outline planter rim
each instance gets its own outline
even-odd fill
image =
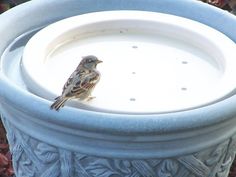
[[[234,117],[236,113],[236,96],[230,95],[228,98],[207,106],[186,111],[158,114],[142,115],[118,114],[95,112],[68,107],[63,108],[59,112],[51,111],[49,107],[51,102],[36,96],[17,86],[13,83],[2,73],[0,75],[0,96],[2,101],[1,105],[9,104],[16,109],[26,112],[34,117],[33,119],[38,119],[47,121],[53,124],[74,128],[79,128],[85,130],[90,130],[106,132],[131,133],[172,132],[179,130],[183,130],[212,125]],[[213,27],[229,36],[232,40],[236,41],[236,36],[233,29],[236,28],[236,17],[228,13],[214,7],[195,1],[183,0],[179,0],[175,7],[171,0],[166,0],[165,3],[172,5],[176,8],[171,13],[176,15],[188,17],[206,24]],[[0,16],[0,24],[1,28],[10,19],[15,19],[17,13],[20,17],[25,16],[26,10],[29,12],[34,12],[36,8],[45,6],[52,7],[53,1],[48,2],[47,0],[33,0],[12,9]],[[182,11],[176,11],[177,7],[188,8],[193,15],[192,16]],[[200,16],[195,15],[199,11],[209,17],[207,20]],[[55,0],[54,3],[68,3],[68,0],[63,0],[59,2]],[[221,25],[222,21],[231,22],[231,24]],[[87,0],[86,3],[93,3],[93,0]],[[163,10],[161,12],[170,13],[169,10]],[[97,9],[90,9],[90,11],[94,11]],[[120,3],[125,3],[125,1],[121,1]],[[120,1],[114,0],[115,3]],[[71,2],[75,2],[75,0],[71,0]],[[149,10],[144,7],[144,10]],[[131,0],[130,2],[136,2]]]
[[[142,115],[116,114],[97,112],[90,111],[69,107],[63,108],[60,112],[52,111],[44,111],[50,109],[49,106],[51,102],[36,96],[28,92],[14,86],[14,84],[10,83],[6,77],[1,75],[0,85],[7,84],[4,90],[0,88],[2,103],[10,104],[16,109],[31,115],[34,115],[34,119],[46,120],[49,123],[65,127],[90,131],[108,132],[127,133],[145,133],[160,132],[160,133],[191,129],[201,127],[210,126],[234,117],[236,110],[234,105],[236,101],[236,97],[234,96],[220,102],[200,108],[178,112],[159,114]],[[17,95],[9,94],[8,92],[14,93],[16,91],[20,93]],[[3,95],[7,96],[7,99],[3,97]],[[31,107],[27,106],[31,104]]]

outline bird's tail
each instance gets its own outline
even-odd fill
[[[65,103],[65,102],[69,99],[61,96],[60,96],[56,98],[55,97],[55,101],[50,107],[51,109],[55,109],[57,111],[62,107],[63,107]]]

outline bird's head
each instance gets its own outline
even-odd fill
[[[88,56],[82,57],[82,59],[79,65],[79,67],[83,67],[90,70],[93,69],[95,69],[97,65],[98,64],[102,62],[102,61],[97,58],[96,56],[90,55]]]

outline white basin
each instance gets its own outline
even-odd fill
[[[197,22],[177,16],[152,12],[138,11],[105,11],[76,16],[62,20],[46,27],[31,38],[24,50],[22,61],[22,71],[26,85],[30,91],[44,98],[51,100],[61,94],[62,88],[67,79],[80,62],[82,56],[91,55],[96,56],[104,62],[97,67],[101,74],[101,79],[93,93],[96,98],[89,102],[80,102],[76,100],[70,101],[66,105],[92,110],[121,113],[145,114],[178,111],[203,106],[219,99],[230,93],[236,86],[236,46],[228,37],[212,28]]]

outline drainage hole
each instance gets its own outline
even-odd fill
[[[136,99],[134,98],[130,98],[130,101],[136,101]]]
[[[139,47],[135,45],[132,46],[133,49],[137,49]]]
[[[187,88],[186,87],[182,87],[181,90],[183,91],[187,91]]]
[[[182,61],[182,64],[188,64],[188,62],[186,61]]]

